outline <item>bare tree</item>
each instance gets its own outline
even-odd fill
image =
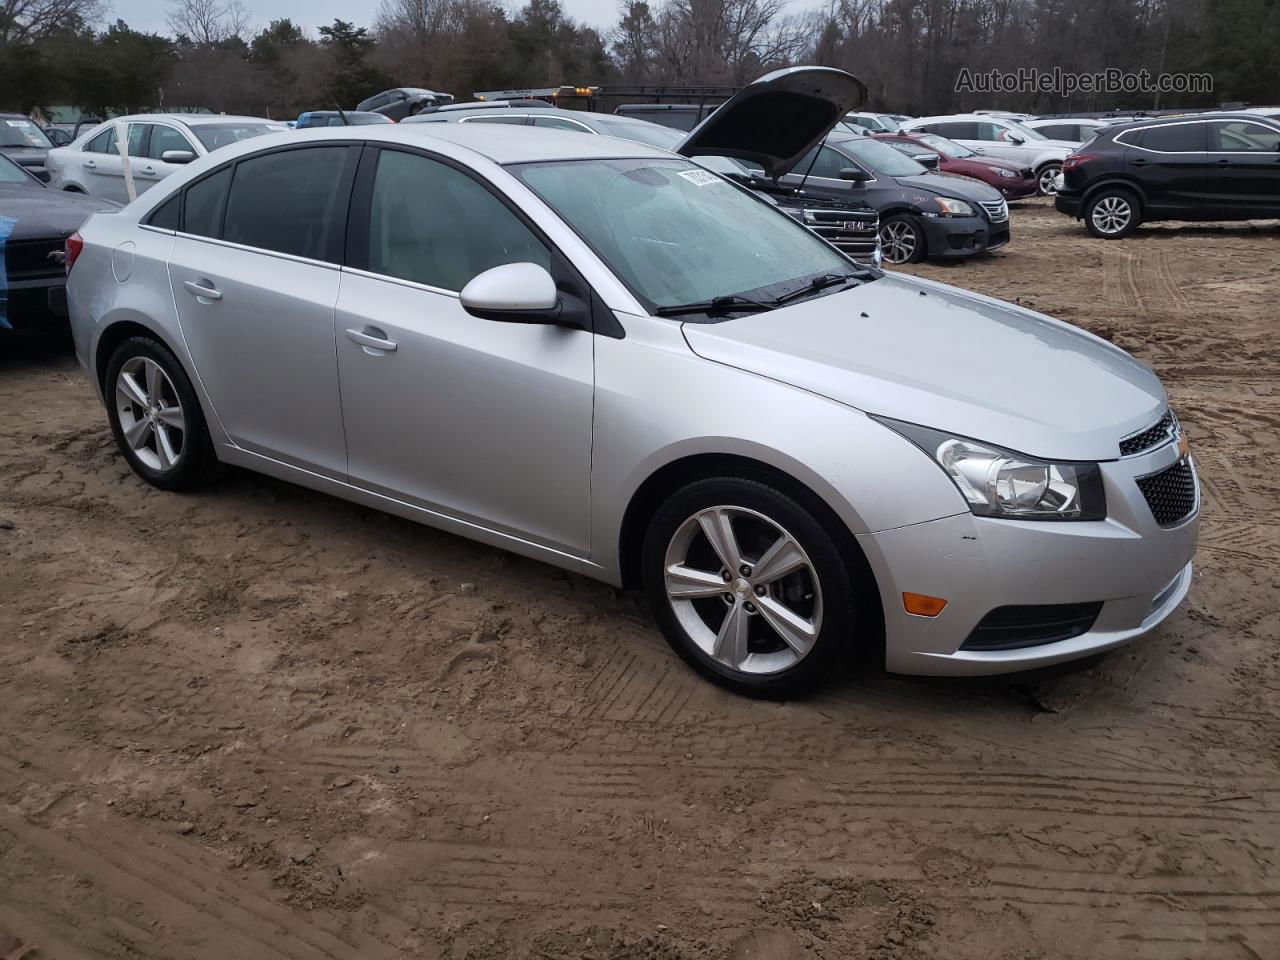
[[[243,38],[249,29],[249,15],[241,0],[171,0],[166,20],[169,27],[177,37],[184,38],[199,46],[216,46],[234,38]]]
[[[53,32],[68,27],[79,26],[96,21],[103,13],[103,0],[0,0],[0,45],[38,41]]]

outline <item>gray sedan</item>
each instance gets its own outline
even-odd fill
[[[851,651],[874,652],[893,671],[936,674],[1001,673],[1085,656],[1131,640],[1168,618],[1189,590],[1199,511],[1196,469],[1161,385],[1149,368],[1091,334],[1027,310],[929,281],[862,268],[742,188],[665,151],[619,140],[467,123],[334,128],[262,137],[196,160],[117,214],[94,216],[69,243],[68,293],[78,358],[102,399],[122,455],[145,482],[178,491],[209,483],[222,463],[257,470],[619,585],[642,585],[670,645],[705,676],[743,693],[789,697],[818,683]]]

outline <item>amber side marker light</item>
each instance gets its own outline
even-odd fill
[[[948,601],[944,599],[910,592],[903,592],[903,607],[909,614],[931,618],[938,616],[946,606]]]

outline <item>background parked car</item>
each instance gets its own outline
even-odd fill
[[[853,112],[845,115],[842,122],[852,128],[864,130],[871,133],[884,132],[894,132],[900,129],[900,123],[892,115],[880,113]]]
[[[1014,119],[994,115],[970,114],[915,119],[904,124],[904,130],[936,133],[981,153],[1031,167],[1037,174],[1040,195],[1052,195],[1056,189],[1056,179],[1064,159],[1077,147],[1076,143],[1050,139]]]
[[[74,135],[72,131],[64,126],[49,125],[42,128],[46,136],[55,147],[64,146],[70,143],[74,140]]]
[[[1074,143],[1083,143],[1092,139],[1100,129],[1113,124],[1117,120],[1088,118],[1046,118],[1025,121],[1025,125],[1051,139]]]
[[[49,329],[51,321],[66,317],[65,276],[62,253],[66,238],[75,232],[91,213],[117,210],[119,205],[107,201],[51,190],[31,173],[7,157],[0,155],[0,332]]]
[[[616,115],[645,120],[660,125],[688,132],[692,130],[704,119],[717,109],[720,104],[678,104],[653,103],[649,104],[620,104],[615,110]]]
[[[124,174],[124,162],[117,149],[117,136],[121,123],[127,128],[129,163],[136,191],[139,195],[192,160],[240,140],[289,129],[284,124],[259,118],[226,116],[210,114],[147,114],[117,118],[92,128],[67,146],[50,150],[47,159],[51,185],[62,190],[77,191],[121,202],[129,200]]]
[[[979,180],[1000,191],[1007,200],[1015,200],[1035,195],[1040,187],[1032,167],[981,155],[960,144],[938,135],[925,132],[874,134],[875,139],[900,147],[909,147],[912,156],[921,151],[928,151],[935,157],[937,169],[944,173],[960,175]]]
[[[293,125],[297,129],[351,125],[361,125],[396,122],[384,114],[365,111],[334,111],[310,111],[301,113]]]
[[[763,178],[756,178],[748,166],[727,157],[695,157],[696,162],[747,186],[770,203],[808,226],[833,245],[861,263],[879,266],[878,216],[872,207],[854,198],[839,200],[800,197],[794,188],[782,186]],[[433,123],[501,124],[610,136],[678,152],[686,137],[682,131],[631,117],[561,109],[538,100],[522,101],[525,105],[496,109],[497,103],[460,104],[405,119],[406,124]]]
[[[363,100],[356,106],[355,110],[381,113],[396,121],[418,113],[424,109],[454,102],[454,98],[451,94],[419,88],[401,87],[383,91]]]
[[[54,146],[42,129],[29,118],[21,114],[0,114],[0,152],[31,172],[42,181],[48,181],[46,166],[47,153]]]
[[[1280,216],[1280,122],[1257,114],[1214,113],[1116,124],[1105,129],[1081,151],[1068,158],[1063,168],[1063,185],[1055,201],[1056,209],[1084,221],[1092,235],[1113,240],[1131,234],[1140,223],[1158,220],[1237,220]]]

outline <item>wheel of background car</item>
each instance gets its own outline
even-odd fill
[[[792,697],[817,685],[851,649],[856,636],[854,594],[843,557],[822,524],[793,498],[766,483],[734,477],[699,480],[674,494],[657,510],[646,535],[641,562],[645,592],[666,640],[683,659],[711,680],[738,692],[758,696]]]
[[[1045,163],[1037,172],[1038,182],[1038,194],[1042,196],[1053,196],[1057,194],[1056,179],[1062,168],[1060,163]]]
[[[123,342],[111,356],[103,385],[111,428],[118,446],[134,471],[149,484],[167,490],[187,490],[199,487],[216,477],[219,467],[202,413],[191,384],[175,357],[162,343],[147,337],[133,337]]]
[[[1086,205],[1084,217],[1087,228],[1093,236],[1105,239],[1118,239],[1131,235],[1141,221],[1140,202],[1130,191],[1118,188],[1104,189],[1090,198]]]
[[[898,214],[886,219],[881,225],[879,234],[883,258],[889,263],[900,264],[916,262],[922,259],[926,252],[926,240],[922,229],[914,217],[907,214]]]

